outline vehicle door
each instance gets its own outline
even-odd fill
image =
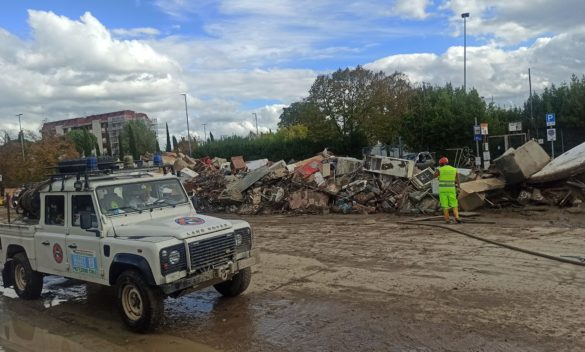
[[[41,205],[43,213],[41,226],[35,235],[35,246],[37,266],[37,271],[57,275],[68,276],[69,264],[66,255],[67,211],[66,213],[67,200],[66,193],[52,192],[41,197]]]
[[[66,237],[67,250],[67,254],[70,265],[71,276],[77,278],[87,281],[99,283],[103,282],[102,260],[100,247],[101,241],[100,235],[102,228],[96,210],[96,205],[91,194],[78,194],[70,194],[69,220],[69,233]],[[90,212],[92,219],[92,231],[81,229],[80,224],[80,212]]]

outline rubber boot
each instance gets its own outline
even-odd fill
[[[455,219],[455,223],[460,224],[461,222],[459,215],[459,213],[458,208],[453,208],[453,211]]]
[[[449,209],[443,209],[443,213],[446,225],[447,224],[451,223],[450,222]]]

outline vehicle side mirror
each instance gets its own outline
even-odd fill
[[[92,228],[92,216],[90,212],[85,211],[81,211],[79,214],[80,218],[80,225],[81,229],[86,230]]]

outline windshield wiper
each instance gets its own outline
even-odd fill
[[[118,207],[109,209],[106,211],[111,212],[109,211],[115,212],[116,210],[120,210],[124,211],[128,209],[130,209],[138,212],[142,212],[142,210],[136,207],[132,206],[121,206],[123,207]]]
[[[164,204],[173,206],[174,207],[178,203],[170,201],[166,199],[158,199],[151,204],[154,205],[162,205]]]

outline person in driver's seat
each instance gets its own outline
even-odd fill
[[[128,204],[130,206],[136,208],[142,207],[153,204],[157,199],[151,196],[150,187],[145,185],[141,185],[134,188],[130,194],[131,195],[131,199]]]

